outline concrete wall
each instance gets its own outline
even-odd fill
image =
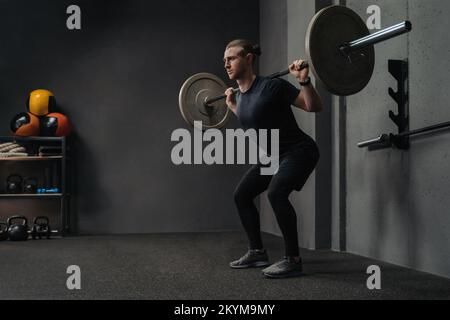
[[[334,4],[348,5],[364,18],[368,18],[367,7],[374,4],[379,5],[381,9],[382,28],[409,18],[413,24],[413,30],[410,34],[376,45],[376,63],[373,77],[367,88],[358,94],[347,98],[333,97],[331,101],[330,127],[331,141],[328,147],[330,151],[331,172],[330,221],[321,220],[329,224],[331,234],[331,247],[336,250],[342,250],[441,275],[450,276],[450,216],[446,208],[450,206],[449,193],[450,188],[448,153],[447,147],[450,136],[444,132],[413,139],[409,151],[388,149],[370,152],[366,149],[357,148],[357,142],[386,133],[396,132],[397,128],[388,117],[388,110],[398,111],[395,103],[388,94],[388,87],[396,89],[396,80],[388,73],[388,59],[408,59],[410,67],[410,125],[412,129],[450,120],[450,112],[447,106],[449,97],[448,82],[450,39],[441,35],[449,26],[450,3],[443,1],[422,1],[418,0],[384,1],[335,0]],[[261,73],[266,74],[282,68],[283,64],[304,53],[303,38],[307,23],[316,9],[312,1],[280,1],[261,0],[261,41],[263,45],[272,41],[276,45],[265,49],[266,57],[261,59]],[[318,178],[320,171],[316,170],[301,193],[292,193],[291,199],[297,211],[301,246],[312,248],[319,247],[316,242],[318,234],[328,232],[316,222],[321,218],[317,205],[319,200],[317,191],[323,183]],[[296,111],[296,116],[302,129],[319,141],[321,118]],[[263,229],[276,234],[280,234],[268,201],[262,196],[261,205]],[[286,57],[280,47],[286,48]],[[281,57],[276,58],[276,53],[281,53]]]
[[[434,134],[412,140],[410,151],[389,149],[373,152],[355,147],[357,142],[384,133],[396,132],[396,127],[388,117],[388,110],[396,110],[396,105],[387,93],[389,85],[396,90],[395,81],[387,71],[388,59],[408,59],[410,71],[409,87],[410,95],[410,128],[414,129],[450,120],[448,80],[450,67],[449,55],[450,39],[442,34],[449,28],[450,2],[442,0],[424,1],[419,0],[401,1],[350,1],[346,4],[365,18],[367,5],[376,4],[381,7],[382,27],[407,19],[413,22],[413,31],[408,35],[376,45],[376,63],[374,76],[367,88],[360,93],[347,99],[346,133],[347,143],[346,153],[347,223],[347,251],[449,277],[450,273],[450,217],[448,209],[450,205],[450,167],[448,146],[450,137],[447,133]]]
[[[82,31],[69,31],[66,27],[66,9],[73,1],[20,1],[2,1],[2,17],[0,24],[3,45],[0,54],[1,135],[8,134],[9,120],[14,115],[25,110],[24,102],[30,91],[36,88],[48,88],[54,92],[65,113],[71,118],[74,126],[73,145],[76,174],[72,193],[73,231],[83,233],[128,233],[205,231],[209,230],[240,229],[240,224],[233,200],[233,190],[246,168],[242,166],[174,166],[170,160],[171,149],[175,144],[170,141],[171,132],[178,128],[187,128],[180,114],[178,106],[178,92],[185,79],[195,73],[208,71],[225,79],[222,58],[225,44],[235,38],[243,37],[258,41],[259,35],[258,1],[232,1],[171,0],[158,3],[140,0],[126,1],[76,1],[82,11]],[[233,119],[229,127],[237,126]]]

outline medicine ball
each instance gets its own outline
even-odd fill
[[[19,136],[38,136],[40,132],[40,123],[39,118],[34,115],[30,113],[20,113],[13,118],[10,123],[10,128],[14,135]]]
[[[52,113],[40,118],[40,127],[42,136],[55,136],[60,137],[69,135],[71,131],[71,125],[68,118],[64,115],[60,113]]]
[[[49,113],[54,111],[56,102],[53,93],[47,90],[43,89],[39,89],[31,92],[26,104],[27,104],[28,111],[37,116],[43,116]]]

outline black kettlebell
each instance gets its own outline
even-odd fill
[[[28,177],[23,180],[23,192],[27,194],[35,194],[37,191],[38,185],[38,181],[36,178],[32,177]]]
[[[50,239],[51,233],[51,229],[49,224],[50,222],[48,217],[44,216],[39,216],[34,218],[33,223],[32,232],[31,230],[32,239],[36,239],[37,238],[41,239],[43,237],[47,237],[47,239]]]
[[[18,215],[16,215],[11,217],[7,219],[8,231],[8,236],[11,241],[23,241],[28,239],[28,221],[26,217]],[[15,220],[22,220],[22,223],[11,223]]]
[[[22,193],[22,184],[23,180],[21,176],[17,174],[12,174],[7,177],[6,188],[6,192],[12,194]]]
[[[8,227],[7,223],[3,222],[0,222],[0,241],[3,241],[8,239]]]

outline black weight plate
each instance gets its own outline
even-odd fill
[[[369,31],[364,21],[352,10],[343,6],[330,6],[319,11],[313,18],[310,23],[306,34],[305,45],[308,60],[312,71],[318,81],[330,92],[336,95],[345,96],[355,94],[365,88],[373,74],[375,59],[375,55],[373,45],[365,48],[350,56],[351,61],[340,51],[339,47],[343,44],[360,38],[369,35]]]

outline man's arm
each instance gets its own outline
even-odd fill
[[[319,112],[323,110],[323,106],[322,101],[320,97],[314,87],[311,83],[302,86],[302,90],[295,100],[293,105],[308,112]],[[301,83],[308,79],[309,72],[309,68],[299,69],[304,60],[295,60],[289,67],[290,73]]]
[[[293,104],[295,106],[308,112],[317,113],[323,111],[323,106],[322,101],[320,97],[312,84],[305,85],[307,86],[302,86],[302,90],[295,100]]]

